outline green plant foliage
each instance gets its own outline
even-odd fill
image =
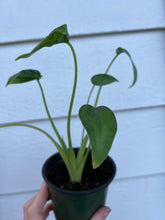
[[[16,60],[23,58],[27,58],[31,56],[33,54],[39,50],[44,47],[50,47],[56,44],[62,43],[66,43],[69,42],[69,35],[67,29],[67,25],[65,24],[55,29],[45,38],[35,47],[34,48],[30,53],[27,53],[20,56],[15,59]]]
[[[101,74],[97,74],[95,75],[91,78],[91,81],[94,86],[95,85],[101,86],[113,83],[114,82],[118,82],[118,80],[112,76],[111,75]]]
[[[23,70],[16,74],[12,76],[8,79],[7,85],[12,84],[24,83],[32,80],[36,80],[38,84],[41,94],[46,112],[50,123],[55,134],[55,138],[53,137],[43,130],[37,127],[31,125],[23,124],[13,124],[1,125],[0,127],[15,126],[22,126],[32,128],[45,134],[52,142],[55,146],[59,152],[67,168],[70,178],[71,182],[81,182],[82,175],[85,164],[88,154],[91,148],[92,154],[93,169],[94,168],[98,167],[106,158],[112,145],[115,136],[117,131],[117,124],[115,116],[113,112],[109,108],[105,106],[101,106],[97,107],[97,105],[101,90],[102,86],[113,83],[119,81],[114,77],[107,74],[110,68],[118,56],[123,53],[127,54],[131,61],[133,68],[134,77],[132,85],[130,87],[134,86],[137,80],[137,70],[135,65],[128,51],[122,48],[117,48],[116,53],[114,57],[109,64],[104,74],[98,74],[94,75],[91,79],[92,84],[93,84],[87,100],[87,104],[82,106],[79,111],[79,116],[83,126],[82,139],[81,137],[80,147],[77,156],[75,155],[71,138],[70,124],[71,118],[72,109],[74,101],[77,83],[77,77],[78,71],[76,54],[73,47],[69,41],[69,36],[66,23],[65,24],[55,29],[45,38],[29,53],[24,54],[16,58],[16,60],[23,58],[27,58],[39,50],[45,47],[50,47],[56,44],[62,43],[66,43],[71,50],[73,56],[74,64],[74,80],[71,98],[68,110],[67,123],[67,138],[68,143],[66,143],[58,131],[52,118],[49,111],[44,93],[44,91],[40,82],[41,75],[38,70],[29,69]],[[89,105],[92,94],[94,90],[95,86],[99,86],[95,101],[94,107]]]
[[[135,84],[137,80],[137,69],[133,61],[131,56],[128,51],[120,47],[116,49],[117,56],[118,55],[119,55],[123,53],[127,54],[130,59],[130,60],[132,64],[134,76],[133,82],[129,88],[132,88]]]
[[[27,70],[23,70],[16,74],[15,74],[9,78],[7,83],[6,86],[10,84],[18,84],[23,83],[34,80],[38,80],[42,77],[39,71],[37,70],[29,69],[25,69]]]
[[[95,108],[90,105],[85,105],[81,107],[79,111],[79,115],[80,119],[88,134],[90,141],[92,153],[92,161],[93,167],[94,169],[98,167],[105,159],[112,145],[117,129],[117,124],[115,116],[113,112],[108,108],[104,106],[102,106]]]

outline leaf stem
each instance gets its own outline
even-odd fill
[[[117,58],[118,54],[116,54],[108,66],[105,72],[105,74],[107,74],[109,70],[116,58]],[[96,107],[98,102],[101,91],[102,87],[101,85],[98,90],[97,97],[96,95],[95,105],[94,106]]]
[[[99,97],[101,92],[102,86],[100,86],[98,90],[97,97],[96,95],[95,105],[94,105],[96,108],[98,101]]]
[[[95,85],[93,85],[91,89],[87,100],[87,103],[88,105],[92,94],[95,87]]]
[[[43,101],[45,108],[46,111],[50,122],[52,126],[54,131],[55,131],[55,133],[57,136],[62,146],[62,147],[66,149],[66,144],[65,146],[64,139],[63,141],[53,121],[49,112],[45,97],[43,89],[39,80],[37,80],[38,84],[39,85],[43,100]]]
[[[75,96],[76,89],[77,83],[77,71],[78,73],[77,60],[76,56],[73,46],[71,45],[72,44],[68,42],[68,44],[72,52],[74,60],[75,73],[74,78],[74,83],[73,87],[72,94],[70,102],[69,110],[68,113],[67,128],[68,141],[69,149],[74,153],[72,145],[71,135],[70,126],[71,119],[71,115],[73,104],[73,103]]]
[[[54,144],[60,152],[62,150],[60,146],[54,139],[52,136],[42,129],[35,126],[34,126],[27,124],[15,123],[10,124],[0,125],[0,128],[14,126],[21,126],[31,128],[39,131],[46,135]]]
[[[105,74],[107,74],[110,68],[115,60],[118,56],[118,54],[116,54],[108,66],[105,72]]]
[[[90,150],[90,144],[89,144],[84,157],[85,157],[85,161],[86,160]]]

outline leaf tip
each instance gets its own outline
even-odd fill
[[[22,56],[17,56],[19,57],[15,58],[15,61],[19,60],[21,57]]]
[[[132,83],[132,85],[127,88],[130,89],[134,86]]]
[[[93,158],[92,165],[93,169],[95,169],[99,167],[100,163],[97,163]]]

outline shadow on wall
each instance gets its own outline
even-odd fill
[[[164,24],[164,35],[163,33],[164,42],[163,40],[164,44],[163,48],[165,51],[165,1],[163,0],[162,6],[163,4],[163,10],[162,8],[163,12]],[[165,53],[164,52],[164,54],[165,54]]]

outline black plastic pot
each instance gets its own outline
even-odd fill
[[[112,170],[112,174],[111,176],[106,183],[98,187],[91,190],[85,191],[73,191],[62,189],[51,182],[48,177],[48,173],[50,172],[51,167],[62,162],[63,162],[61,156],[57,153],[56,153],[47,160],[44,164],[42,170],[42,174],[44,179],[48,186],[50,194],[51,199],[53,203],[54,208],[54,212],[57,220],[89,220],[96,211],[96,210],[105,205],[105,202],[108,189],[108,186],[113,179],[115,175],[116,171],[116,166],[113,160],[109,157],[110,165]],[[75,151],[77,151],[76,148]]]

